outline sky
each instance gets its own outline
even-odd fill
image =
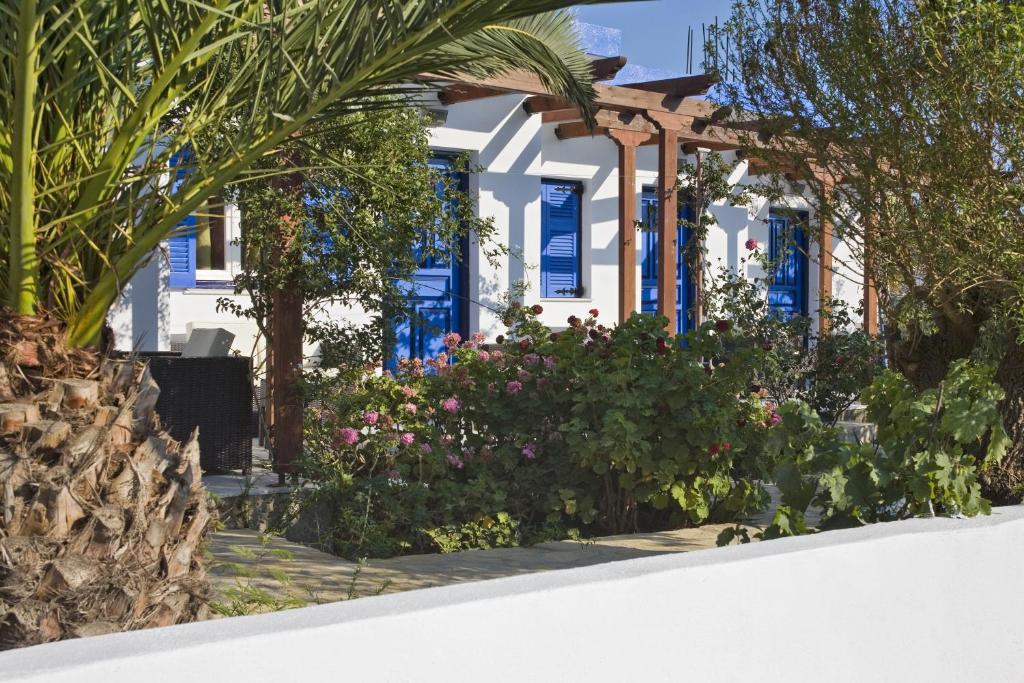
[[[694,28],[695,42],[693,65],[695,73],[701,71],[701,23],[712,24],[717,16],[724,23],[730,12],[731,0],[649,0],[640,2],[619,2],[602,5],[581,6],[577,9],[580,21],[622,29],[623,51],[631,63],[648,67],[672,70],[681,73],[685,70],[685,58],[688,28]]]

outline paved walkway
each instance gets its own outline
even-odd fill
[[[608,537],[583,541],[561,541],[520,548],[463,551],[459,553],[408,556],[368,561],[364,566],[276,537],[271,537],[264,545],[258,532],[244,529],[219,531],[212,536],[210,550],[215,560],[211,573],[218,601],[225,601],[225,591],[240,584],[262,589],[279,600],[293,598],[312,604],[342,600],[388,592],[394,592],[543,571],[577,567],[662,554],[715,548],[718,533],[728,525],[716,524],[693,529]],[[238,570],[224,563],[240,564],[251,576],[240,576]],[[281,582],[282,571],[290,579],[286,585]]]

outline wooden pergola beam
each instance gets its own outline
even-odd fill
[[[535,114],[568,109],[574,111],[577,109],[564,98],[550,95],[534,95],[527,98],[523,103],[524,110],[529,114]]]
[[[443,88],[438,93],[438,99],[444,106],[449,106],[454,104],[509,94],[508,92],[498,89],[483,86],[464,84],[454,84]]]
[[[555,131],[556,137],[560,140],[567,140],[586,137],[591,137],[604,135],[608,132],[608,128],[603,126],[591,127],[580,121],[559,124]]]
[[[438,95],[439,100],[444,106],[508,94],[510,89],[482,84],[463,81],[442,88]],[[594,81],[612,79],[627,62],[626,56],[615,56],[595,59],[590,63]],[[557,108],[567,108],[567,101],[562,98],[549,96],[546,99],[562,103]],[[528,113],[533,114],[543,110],[533,111],[527,106]]]
[[[602,81],[614,78],[627,62],[626,56],[612,56],[610,57],[597,58],[591,61],[591,69],[594,81]]]
[[[541,114],[542,118],[542,123],[557,123],[581,120],[581,113],[575,108],[570,109],[562,109],[546,111]]]
[[[709,119],[718,108],[707,101],[686,97],[682,98],[633,88],[594,83],[595,96],[595,104],[603,108],[624,111],[654,110],[680,114],[702,119]],[[466,75],[459,77],[461,83],[492,88],[496,90],[532,95],[555,96],[541,82],[535,74],[523,71],[512,71],[500,76],[482,78]],[[424,79],[441,79],[441,77],[423,74]]]
[[[695,75],[620,85],[621,87],[659,93],[669,96],[681,98],[706,94],[709,88],[719,80],[716,76],[708,74]]]
[[[558,138],[562,140],[592,136],[599,132],[604,133],[611,129],[616,130],[634,131],[651,135],[657,134],[657,128],[637,113],[600,110],[595,114],[596,128],[591,129],[582,121],[576,121],[560,124],[555,131]]]

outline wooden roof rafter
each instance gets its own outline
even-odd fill
[[[667,96],[680,98],[705,95],[712,85],[720,81],[716,74],[697,74],[687,76],[643,82],[623,84],[619,87],[641,90],[663,94]]]
[[[465,81],[461,81],[442,88],[438,95],[440,102],[447,106],[454,104],[503,95],[516,91],[493,85],[488,85]],[[614,56],[594,59],[591,63],[592,74],[595,81],[601,81],[613,78],[627,62],[626,56]],[[494,80],[500,81],[500,77]]]

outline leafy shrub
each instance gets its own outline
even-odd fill
[[[843,442],[805,404],[793,403],[780,408],[784,428],[767,435],[779,455],[771,476],[782,492],[783,502],[765,536],[790,535],[806,531],[804,513],[812,503],[823,509],[822,529],[901,519],[922,514],[974,515],[989,512],[989,502],[982,497],[978,479],[979,469],[999,462],[1009,443],[997,408],[1004,392],[993,380],[993,369],[964,360],[954,363],[940,387],[919,392],[901,375],[885,370],[862,395],[870,418],[878,427],[875,443],[855,444]]]
[[[536,320],[536,311],[513,305],[505,314],[510,333],[495,346],[482,349],[480,336],[464,342],[450,334],[447,351],[425,363],[415,360],[403,364],[394,376],[353,371],[331,379],[321,378],[310,388],[321,400],[307,421],[306,475],[319,482],[318,503],[335,511],[324,539],[328,549],[350,557],[511,545],[570,535],[573,531],[616,533],[641,528],[660,528],[735,516],[761,508],[768,498],[751,477],[764,455],[762,434],[777,425],[772,404],[747,391],[751,367],[763,362],[764,350],[753,348],[731,353],[728,361],[705,361],[724,356],[732,324],[709,323],[685,339],[664,333],[665,319],[638,315],[614,329],[599,324],[597,310],[585,318],[571,317],[569,329],[555,335]]]

